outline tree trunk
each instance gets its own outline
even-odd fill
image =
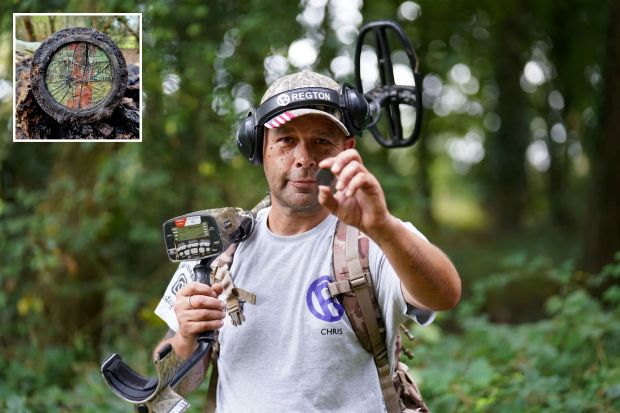
[[[431,129],[429,125],[435,114],[431,108],[424,108],[422,122],[419,140],[416,144],[416,154],[418,165],[418,169],[414,179],[415,181],[414,185],[417,189],[415,196],[421,197],[421,200],[415,200],[416,207],[421,209],[421,216],[422,220],[427,227],[434,229],[438,226],[436,218],[433,213],[433,188],[430,174],[430,170],[433,160],[433,155],[429,149],[428,142]],[[434,37],[428,35],[432,32],[432,26],[435,21],[441,21],[447,17],[444,13],[443,9],[438,8],[429,10],[429,13],[437,13],[424,19],[419,19],[415,23],[420,26],[417,38],[409,34],[409,38],[414,44],[418,43],[420,45],[413,48],[417,49],[417,56],[420,66],[420,71],[424,77],[425,71],[430,69],[424,68],[424,61],[421,54],[422,50],[426,49]],[[423,87],[420,83],[417,87]]]
[[[501,126],[497,133],[489,139],[487,147],[487,161],[490,192],[488,203],[495,229],[511,231],[517,229],[521,224],[527,188],[525,165],[525,153],[529,140],[529,131],[525,112],[526,100],[520,85],[520,77],[524,62],[521,57],[524,51],[527,50],[524,17],[518,2],[512,2],[512,12],[507,12],[503,20],[497,23],[498,28],[496,50],[496,78],[500,91],[497,112],[501,120]]]
[[[420,141],[416,144],[417,158],[419,167],[415,177],[418,190],[418,196],[422,196],[422,202],[416,202],[416,205],[421,209],[423,222],[429,227],[436,228],[437,224],[432,211],[432,187],[430,179],[430,174],[429,170],[432,162],[432,156],[427,146],[427,142],[424,138],[427,134],[422,134]]]
[[[568,148],[571,143],[570,131],[583,135],[582,110],[580,95],[580,88],[576,87],[574,79],[583,79],[583,66],[574,62],[588,61],[588,58],[582,56],[577,44],[583,44],[583,34],[579,31],[575,31],[574,27],[578,26],[582,20],[582,13],[588,9],[577,12],[574,4],[566,2],[557,2],[553,6],[545,25],[549,30],[553,47],[549,49],[548,53],[557,71],[557,75],[549,84],[549,88],[544,89],[548,93],[555,89],[561,93],[564,100],[564,109],[558,109],[550,108],[545,99],[544,105],[548,110],[547,121],[550,128],[557,122],[564,123],[568,134],[567,141],[559,143],[550,138],[547,142],[551,160],[550,167],[545,176],[546,180],[546,186],[545,190],[549,201],[551,223],[560,230],[574,230],[584,222],[577,221],[571,193],[571,161],[568,155]]]
[[[546,191],[549,201],[551,221],[555,227],[563,230],[569,229],[572,221],[569,208],[568,183],[569,167],[567,158],[566,143],[559,143],[550,138],[546,140],[547,142],[551,163],[546,175]],[[562,118],[560,114],[552,111],[547,118],[553,121],[561,122]]]
[[[34,29],[30,16],[23,16],[23,20],[26,34],[26,39],[28,42],[32,42],[36,41],[35,32],[34,34]]]
[[[620,250],[620,145],[618,141],[620,126],[620,73],[620,2],[610,1],[609,6],[609,21],[606,56],[607,60],[605,79],[605,94],[600,133],[593,135],[591,145],[591,178],[588,214],[585,227],[583,255],[581,265],[583,269],[592,272],[597,272],[606,264],[612,261],[614,254]]]

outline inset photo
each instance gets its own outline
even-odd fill
[[[140,13],[122,14],[37,14],[13,14],[13,45],[14,83],[15,87],[13,112],[14,116],[13,142],[24,142],[141,141],[141,43],[142,17]]]

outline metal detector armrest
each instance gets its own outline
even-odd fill
[[[176,367],[174,361],[162,369],[157,369],[158,377],[145,377],[136,372],[124,362],[118,354],[112,354],[101,364],[101,372],[110,389],[121,399],[134,404],[146,403],[156,396],[162,388],[169,387],[173,388],[179,384],[198,362],[207,356],[212,347],[214,340],[214,332],[209,332],[198,338],[198,347],[189,358]],[[159,361],[170,356],[177,357],[172,351],[172,346],[168,344],[163,347],[158,356]]]

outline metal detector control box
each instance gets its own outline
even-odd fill
[[[214,217],[208,214],[194,213],[174,218],[165,222],[163,226],[164,238],[169,258],[173,261],[192,260],[196,260],[220,254],[223,250],[222,246],[222,242],[216,221]]]
[[[222,253],[232,244],[244,240],[252,231],[254,223],[254,216],[251,211],[245,211],[241,208],[225,207],[192,212],[169,220],[163,223],[164,240],[169,259],[174,262],[190,260],[199,260],[214,257]]]

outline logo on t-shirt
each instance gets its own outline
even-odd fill
[[[329,294],[328,283],[332,281],[328,275],[320,277],[311,283],[306,294],[306,299],[308,308],[313,315],[323,321],[332,322],[338,321],[341,319],[344,312],[344,307],[334,298]]]
[[[180,289],[181,290],[187,283],[187,278],[185,274],[181,273],[179,277],[172,287],[171,288],[171,294],[176,295]]]

